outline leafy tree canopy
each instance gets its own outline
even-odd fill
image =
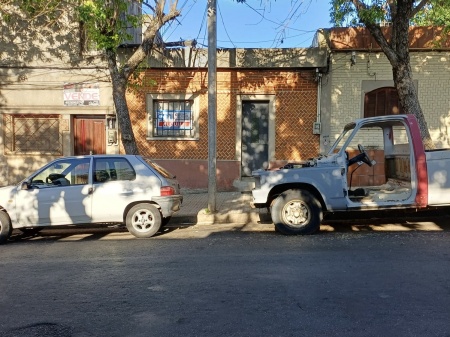
[[[433,0],[428,2],[421,11],[419,11],[412,21],[413,25],[426,26],[431,25],[438,26],[442,26],[446,27],[447,31],[450,29],[450,2],[447,0]]]
[[[385,22],[391,22],[398,13],[396,12],[399,5],[397,1],[389,0],[330,0],[331,7],[330,12],[331,22],[337,26],[362,26],[368,24],[379,25]],[[441,26],[450,27],[450,1],[446,0],[405,0],[409,9],[408,14],[411,25],[424,26]]]
[[[129,11],[130,2],[122,0],[85,0],[77,7],[80,18],[86,28],[87,34],[91,40],[95,43],[98,49],[113,49],[119,46],[123,41],[130,40],[131,36],[126,30],[130,28],[135,28],[142,24],[142,16],[137,15]]]

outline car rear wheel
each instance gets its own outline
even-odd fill
[[[148,238],[152,236],[157,233],[161,226],[161,214],[159,210],[154,206],[150,204],[142,203],[134,206],[128,211],[126,218],[126,225],[129,232],[136,237],[141,238]]]
[[[272,204],[271,213],[272,219],[275,225],[276,230],[283,234],[289,235],[296,234],[311,234],[319,230],[322,217],[322,212],[320,203],[310,192],[302,190],[288,190],[276,198]]]
[[[11,221],[7,213],[0,211],[0,244],[4,243],[8,240],[12,233],[12,226]]]

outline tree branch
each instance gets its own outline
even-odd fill
[[[136,50],[133,54],[124,65],[123,70],[124,77],[128,79],[153,48],[154,41],[157,34],[161,27],[168,22],[177,18],[180,14],[176,7],[177,7],[178,0],[174,0],[171,4],[169,13],[164,15],[163,11],[165,4],[165,0],[160,0],[157,4],[154,15],[147,28],[143,34],[143,39],[141,44]]]
[[[392,47],[388,42],[386,38],[382,32],[380,26],[367,21],[361,18],[360,12],[368,9],[367,5],[366,5],[359,0],[351,0],[356,8],[359,17],[361,21],[367,28],[390,61],[392,63],[397,63],[398,61],[397,55]]]
[[[412,9],[411,15],[410,18],[414,17],[428,2],[429,4],[429,0],[422,0],[416,7]]]

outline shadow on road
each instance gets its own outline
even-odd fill
[[[108,240],[128,240],[142,240],[136,238],[128,232],[127,228],[123,225],[106,226],[102,225],[96,226],[94,225],[84,226],[63,227],[45,228],[38,232],[30,231],[23,232],[19,230],[14,230],[8,242],[43,241],[41,240],[62,241],[85,241]],[[158,237],[184,227],[171,227],[167,226],[160,229],[160,231],[152,237]]]
[[[422,231],[450,231],[450,211],[429,211],[418,213],[409,213],[405,214],[388,212],[384,213],[377,212],[372,214],[367,212],[351,213],[351,220],[348,213],[328,214],[322,222],[320,234],[336,232],[399,232]],[[9,242],[24,242],[57,241],[71,242],[105,240],[140,240],[131,235],[123,225],[115,226],[100,226],[90,225],[86,227],[79,226],[75,227],[45,228],[37,233],[29,232],[23,233],[18,230],[14,231]],[[232,235],[237,232],[249,234],[267,234],[282,235],[275,232],[273,224],[268,214],[261,214],[260,221],[256,223],[247,223],[185,224],[170,224],[160,230],[152,239],[200,239],[208,237],[214,234],[225,233]]]
[[[398,211],[380,212],[361,212],[351,213],[351,219],[348,213],[330,214],[322,222],[321,230],[342,232],[349,231],[450,231],[450,210],[433,210],[414,213]]]

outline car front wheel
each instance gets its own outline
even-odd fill
[[[12,226],[11,221],[7,213],[0,211],[0,244],[4,243],[8,240],[12,233]]]
[[[271,215],[277,231],[283,234],[289,235],[296,234],[312,234],[320,229],[320,223],[322,219],[322,212],[320,203],[310,192],[302,190],[288,190],[276,198],[273,203],[271,209]]]
[[[160,229],[161,225],[161,214],[157,208],[150,204],[143,203],[133,206],[128,212],[126,218],[126,225],[129,232],[136,237],[141,238],[148,238],[153,236]]]

